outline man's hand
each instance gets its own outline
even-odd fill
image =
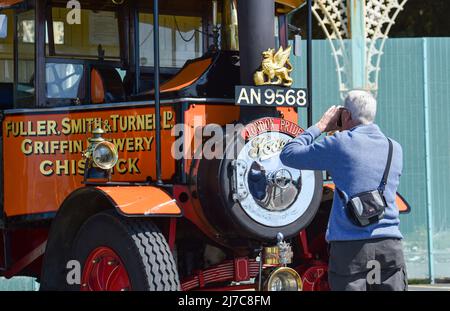
[[[341,110],[342,106],[336,106],[334,105],[328,109],[322,117],[321,119],[316,125],[321,131],[322,132],[328,132],[338,130],[338,126],[337,124],[341,114]]]

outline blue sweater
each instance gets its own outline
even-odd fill
[[[380,184],[387,160],[388,150],[388,141],[376,124],[357,126],[350,130],[336,133],[332,136],[327,136],[323,139],[314,142],[321,135],[320,128],[312,126],[285,146],[280,156],[282,163],[287,166],[298,169],[307,170],[327,170],[333,178],[334,182],[347,198],[361,192],[377,189]],[[392,140],[393,144],[393,159],[385,191],[385,195],[388,205],[384,218],[377,223],[366,227],[361,227],[354,225],[345,213],[344,204],[335,191],[332,210],[330,215],[326,237],[327,241],[341,241],[371,239],[384,237],[403,238],[399,229],[399,213],[395,201],[397,188],[402,170],[402,148],[398,143]]]

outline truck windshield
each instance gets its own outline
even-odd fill
[[[28,11],[22,12],[17,15],[17,27],[18,31],[17,46],[17,78],[15,102],[21,105],[19,107],[31,107],[34,105],[35,91],[34,76],[35,54],[35,33],[34,22],[35,10],[30,10]]]
[[[71,10],[64,7],[53,7],[51,16],[53,23],[53,29],[48,34],[47,56],[52,56],[78,58],[88,59],[92,58],[97,59],[119,59],[120,55],[119,32],[117,12],[113,11],[88,9],[81,9],[78,22],[75,20],[71,23],[67,22]]]
[[[203,55],[202,17],[188,16],[160,15],[159,19],[160,25],[160,61],[161,67],[176,68],[181,68],[187,60],[197,58]],[[139,17],[139,31],[140,65],[143,66],[153,67],[153,51],[154,47],[153,40],[153,14],[140,12]]]
[[[13,90],[14,74],[13,57],[14,27],[13,25],[14,17],[11,10],[0,11],[0,59],[0,110],[12,108],[13,100]]]

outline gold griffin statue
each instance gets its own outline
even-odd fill
[[[290,73],[293,71],[293,67],[290,62],[289,59],[291,48],[290,46],[284,50],[280,45],[279,50],[274,54],[275,50],[270,48],[262,53],[263,58],[260,69],[254,75],[254,82],[256,86],[265,85],[281,85],[289,87],[293,84],[293,79],[290,77]],[[274,81],[275,77],[277,79]]]

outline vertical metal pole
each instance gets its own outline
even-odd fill
[[[428,266],[430,282],[431,284],[435,284],[434,261],[433,230],[432,196],[431,189],[431,165],[430,152],[431,148],[430,144],[429,113],[429,97],[428,74],[428,64],[427,39],[423,37],[423,73],[424,85],[423,83],[424,91],[424,124],[425,148],[426,170],[426,182],[427,204],[427,217],[428,261]]]
[[[279,45],[285,48],[289,45],[288,38],[288,20],[287,15],[282,15],[278,17],[278,31]]]
[[[46,1],[36,1],[35,4],[35,69],[35,101],[37,107],[45,107],[46,103],[46,64],[46,54],[46,46],[45,42],[46,34],[46,20],[45,15],[46,5]]]
[[[14,69],[13,67],[14,75],[14,86],[13,99],[14,103],[13,108],[18,108],[17,104],[18,102],[18,94],[17,90],[18,86],[18,74],[19,70],[18,65],[19,60],[18,43],[19,45],[18,36],[18,21],[19,21],[17,12],[14,15],[14,52],[13,50],[14,56]]]
[[[136,5],[133,5],[133,20],[134,40],[135,44],[134,51],[134,65],[135,67],[134,88],[133,90],[134,94],[138,94],[140,91],[140,47],[139,49],[140,43],[140,39],[139,18],[139,13],[138,9]]]
[[[307,3],[307,42],[307,85],[308,95],[307,97],[309,106],[307,110],[307,125],[309,128],[312,124],[312,118],[313,114],[312,107],[313,107],[312,102],[312,49],[312,0],[308,0]]]
[[[157,184],[162,184],[161,173],[161,126],[160,103],[160,67],[159,44],[159,10],[158,6],[159,2],[158,0],[153,0],[153,15],[154,21],[153,25],[154,37],[154,76],[155,110],[156,134],[155,138],[156,140],[156,174]]]
[[[366,62],[365,21],[365,1],[355,0],[349,0],[350,7],[350,18],[351,40],[351,49],[352,71],[352,88],[364,88],[366,85]]]

